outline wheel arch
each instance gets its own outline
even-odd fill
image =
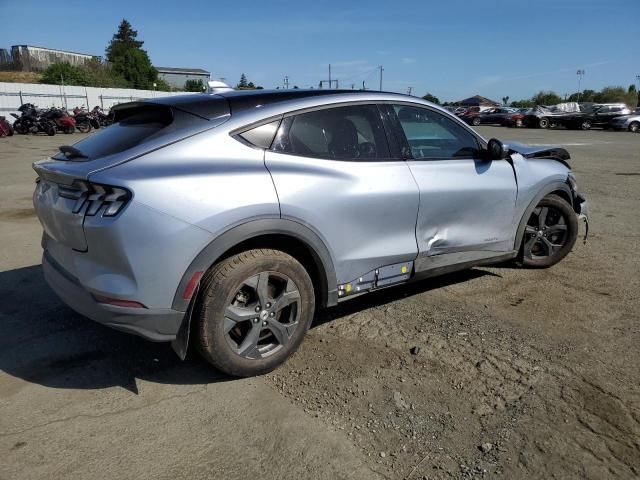
[[[526,208],[523,215],[520,220],[516,235],[514,246],[514,250],[519,250],[521,245],[524,234],[524,232],[527,222],[533,211],[542,198],[552,194],[559,196],[573,207],[573,192],[566,182],[559,181],[548,184],[540,190]]]
[[[232,228],[214,239],[198,253],[184,273],[176,291],[172,306],[174,310],[187,311],[191,299],[183,299],[183,293],[196,272],[205,272],[222,259],[251,248],[273,248],[286,252],[302,263],[311,276],[316,292],[317,303],[320,307],[335,305],[337,301],[337,279],[333,260],[330,252],[322,239],[310,228],[296,221],[281,219],[260,219],[247,222]]]

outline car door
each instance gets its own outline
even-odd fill
[[[271,148],[265,152],[265,163],[272,176],[279,199],[282,218],[290,219],[311,227],[324,241],[332,255],[339,284],[350,282],[383,266],[414,260],[417,255],[415,228],[419,198],[418,188],[406,162],[391,155],[380,112],[375,104],[350,104],[285,115],[279,127]]]
[[[416,231],[419,253],[416,263],[417,271],[455,263],[502,255],[513,250],[515,237],[514,217],[517,188],[513,167],[508,160],[486,160],[481,157],[481,141],[471,130],[456,120],[434,109],[406,104],[396,104],[388,107],[401,148],[420,190],[420,201]]]

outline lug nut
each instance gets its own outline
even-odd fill
[[[259,312],[261,310],[261,306],[259,305],[255,307],[255,312]]]
[[[268,324],[267,320],[266,322],[265,320],[262,324],[263,326],[267,326]]]
[[[270,317],[274,317],[275,316],[275,312],[271,312],[270,315]]]
[[[271,303],[266,303],[266,307],[267,309],[271,307]]]
[[[259,321],[259,318],[254,318],[253,322],[256,323],[260,322]]]

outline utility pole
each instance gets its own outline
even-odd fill
[[[576,73],[578,77],[578,103],[580,100],[580,93],[581,95],[580,87],[582,78],[585,74],[585,70],[583,69],[578,69]]]
[[[333,88],[333,84],[335,83],[336,87],[335,87],[337,90],[338,86],[338,79],[333,80],[331,77],[331,64],[329,64],[328,73],[328,80],[321,80],[319,83],[319,88],[323,88],[323,83],[328,83],[329,89]]]
[[[355,86],[356,85],[352,83],[351,85],[351,89],[354,90]]]
[[[362,90],[367,90],[365,85],[365,81],[363,79],[362,86]]]
[[[410,86],[409,85],[407,92],[407,93],[410,97],[412,91],[412,87]]]
[[[383,70],[384,70],[382,65],[378,67],[380,71],[379,74],[379,91],[382,91],[382,76]]]
[[[283,83],[284,84],[284,88],[287,89],[289,88],[289,80],[288,76],[285,75]]]

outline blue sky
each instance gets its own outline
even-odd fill
[[[333,76],[345,87],[358,86],[378,87],[377,65],[384,65],[383,88],[404,93],[409,86],[417,96],[429,92],[444,100],[457,100],[477,93],[497,100],[508,95],[512,100],[527,97],[542,89],[551,89],[562,95],[577,90],[577,68],[587,70],[581,87],[596,89],[609,85],[629,86],[640,72],[637,25],[640,18],[640,0],[519,0],[373,1],[350,3],[343,1],[210,1],[74,0],[68,1],[0,0],[0,48],[16,44],[29,44],[102,55],[121,18],[131,21],[155,65],[204,68],[234,84],[244,71],[248,79],[269,89],[281,85],[286,74],[292,85],[308,88],[327,78],[327,64],[332,63]]]

